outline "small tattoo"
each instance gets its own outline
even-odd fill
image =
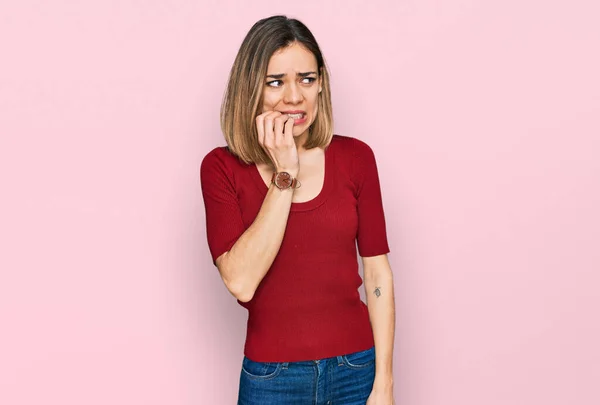
[[[374,293],[377,297],[381,296],[380,287],[376,287]]]

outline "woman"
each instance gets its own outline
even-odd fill
[[[208,242],[212,258],[228,290],[249,313],[238,400],[239,405],[298,404],[392,405],[392,357],[394,330],[394,304],[392,274],[387,258],[389,252],[375,156],[369,146],[357,139],[333,134],[329,75],[319,47],[311,32],[299,21],[281,15],[259,20],[249,31],[240,48],[231,71],[221,111],[221,125],[228,146],[214,149],[203,159],[200,176],[206,212]],[[362,282],[358,271],[357,246],[363,261],[368,308],[361,300],[358,289]]]

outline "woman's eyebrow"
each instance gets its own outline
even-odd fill
[[[287,75],[285,74],[270,74],[265,77],[269,78],[280,79]],[[305,77],[312,74],[316,74],[317,72],[312,71],[310,72],[301,72],[296,74],[301,77]]]

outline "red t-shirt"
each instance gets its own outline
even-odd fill
[[[311,201],[292,204],[282,244],[271,267],[259,285],[252,299],[246,303],[239,301],[249,312],[244,354],[253,361],[274,362],[315,360],[365,350],[373,346],[374,342],[367,307],[360,297],[358,289],[362,283],[358,268],[357,248],[362,257],[381,255],[389,252],[379,179],[373,151],[367,144],[354,138],[335,135],[325,151],[325,179],[321,192]],[[207,154],[202,163],[200,173],[206,216],[208,244],[214,262],[220,255],[229,250],[256,218],[268,190],[255,164],[246,165],[224,147],[218,147]]]

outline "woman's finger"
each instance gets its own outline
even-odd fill
[[[264,124],[265,140],[264,142],[265,146],[272,148],[275,144],[274,133],[274,119],[278,116],[282,114],[274,110],[265,116],[264,120]]]
[[[288,117],[288,119],[285,123],[283,138],[286,144],[292,144],[294,143],[293,130],[294,123],[294,119],[290,117]]]
[[[255,119],[258,135],[258,141],[261,146],[264,146],[264,140],[265,136],[264,127],[264,119],[266,114],[264,113],[259,115],[255,118]]]
[[[274,135],[276,144],[279,144],[284,143],[284,125],[289,118],[287,115],[282,114],[282,115],[275,118],[274,123]]]

